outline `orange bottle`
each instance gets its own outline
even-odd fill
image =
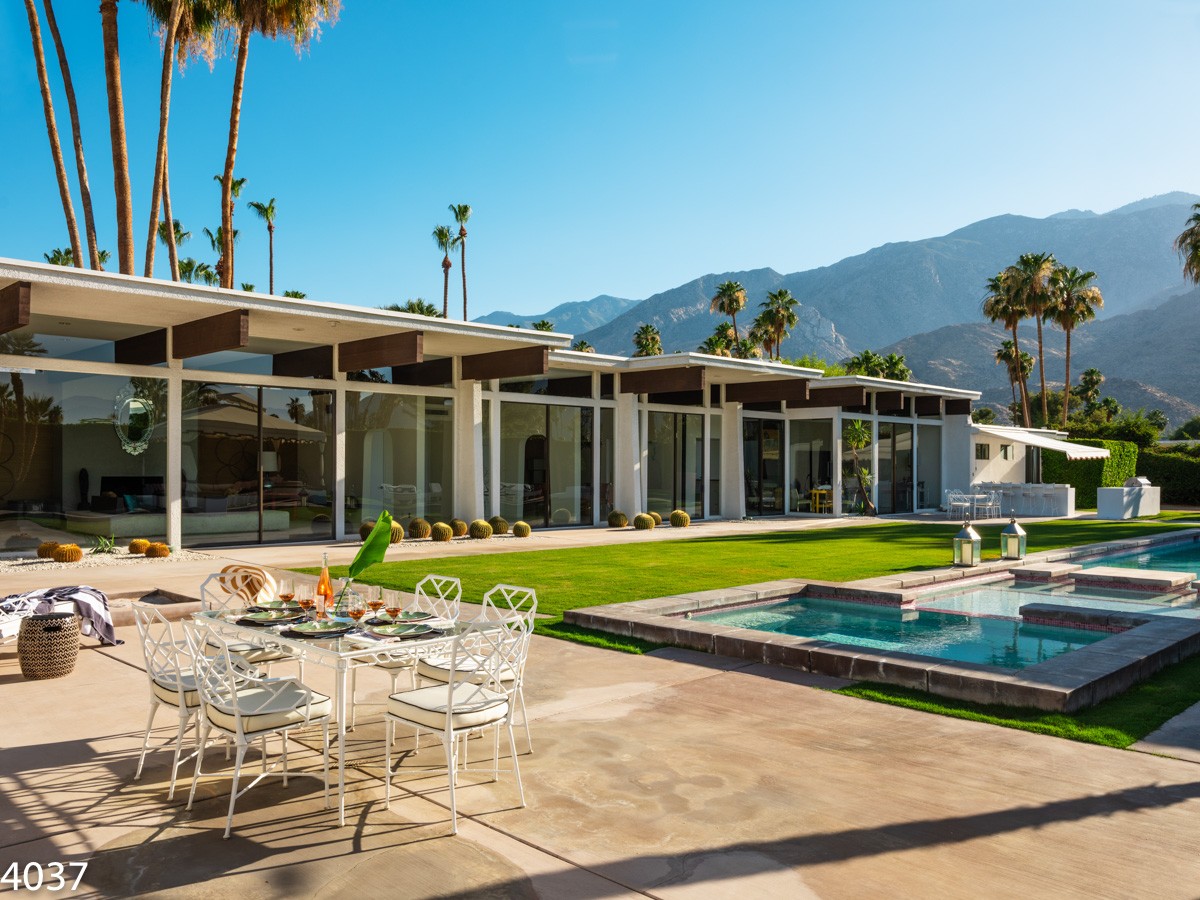
[[[327,618],[328,613],[332,610],[334,593],[328,567],[328,555],[326,552],[323,556],[323,564],[316,589],[317,599],[317,619]]]

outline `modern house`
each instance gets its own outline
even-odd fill
[[[569,336],[0,259],[0,515],[76,534],[161,539],[177,546],[340,539],[385,507],[402,519],[420,516],[432,521],[500,515],[541,527],[604,524],[609,511],[686,510],[696,519],[841,514],[854,510],[857,481],[845,475],[853,454],[842,442],[843,422],[865,419],[876,440],[857,455],[872,476],[870,490],[880,514],[937,508],[947,488],[968,488],[975,473],[970,391],[857,376],[824,378],[821,372],[776,363],[685,353],[631,359],[571,351]]]

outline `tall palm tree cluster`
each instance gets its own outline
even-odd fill
[[[896,381],[910,381],[912,373],[906,362],[906,358],[902,355],[891,353],[885,356],[870,350],[865,350],[846,361],[846,371],[850,374],[855,374],[870,377],[884,378]]]
[[[443,254],[441,265],[443,272],[444,286],[442,318],[449,318],[448,296],[450,272],[453,264],[449,255],[455,250],[459,250],[462,279],[463,321],[468,321],[467,280],[465,266],[466,240],[468,233],[465,226],[472,213],[472,206],[465,204],[450,204],[448,208],[458,226],[457,234],[449,225],[439,225],[434,228],[432,234],[435,245]]]
[[[1065,366],[1061,424],[1065,428],[1069,416],[1070,394],[1071,335],[1077,327],[1095,318],[1097,310],[1103,307],[1103,295],[1094,282],[1096,273],[1062,265],[1049,253],[1025,253],[1014,263],[987,281],[987,292],[982,305],[984,315],[993,322],[1001,323],[1012,335],[995,354],[997,363],[1005,365],[1014,391],[1014,403],[1019,398],[1024,427],[1033,425],[1027,379],[1036,365],[1040,383],[1041,424],[1048,425],[1050,421],[1044,359],[1044,340],[1043,323],[1048,322],[1061,328],[1066,334]],[[1037,360],[1020,349],[1019,324],[1031,318],[1036,324]]]
[[[246,180],[234,177],[248,54],[252,35],[273,39],[284,37],[299,50],[306,49],[324,24],[336,22],[342,0],[139,0],[162,44],[159,111],[143,274],[153,277],[156,241],[167,246],[172,280],[196,280],[230,289],[234,286],[234,202]],[[178,258],[179,235],[187,235],[171,212],[168,142],[172,81],[175,67],[201,57],[211,65],[217,56],[229,47],[237,47],[224,166],[216,178],[220,185],[220,225],[210,235],[218,256],[215,266]],[[70,117],[75,160],[87,240],[86,257],[80,238],[71,187],[61,148],[35,0],[25,0],[44,114],[70,245],[69,265],[102,269],[104,251],[99,250],[79,116],[69,60],[58,28],[52,0],[42,0],[43,10],[55,47]],[[101,0],[99,7],[108,109],[109,137],[113,162],[118,266],[122,274],[135,274],[135,243],[128,142],[126,132],[118,34],[118,0]],[[273,198],[266,203],[254,202],[249,205],[266,223],[271,257],[270,287],[273,293],[273,242],[275,207]]]
[[[798,300],[786,289],[768,292],[765,300],[760,305],[761,310],[744,338],[738,333],[736,317],[748,304],[746,291],[739,282],[727,281],[718,285],[710,304],[710,310],[730,317],[730,321],[720,323],[712,335],[697,348],[698,352],[725,357],[782,359],[781,348],[784,340],[798,321]]]

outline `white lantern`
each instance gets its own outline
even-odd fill
[[[964,520],[963,527],[953,540],[953,565],[960,567],[971,567],[978,566],[981,560],[981,537],[972,527],[969,520]]]

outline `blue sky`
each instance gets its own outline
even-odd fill
[[[277,198],[276,290],[303,289],[312,298],[374,306],[419,295],[441,305],[441,258],[429,235],[453,201],[474,206],[467,258],[472,317],[498,308],[530,313],[602,293],[641,298],[706,273],[770,266],[784,273],[824,265],[883,243],[928,237],[1005,211],[1040,217],[1073,206],[1101,211],[1171,189],[1200,192],[1200,122],[1193,110],[1200,4],[1187,2],[801,2],[424,3],[347,0],[339,21],[301,58],[285,43],[251,42],[236,175],[249,178],[243,200]],[[6,127],[0,146],[0,256],[34,259],[67,241],[48,149],[23,3],[0,3],[0,104]],[[219,189],[212,177],[223,165],[233,65],[225,58],[212,69],[194,62],[176,82],[170,127],[174,213],[196,236],[184,251],[213,263],[200,229],[219,225]],[[102,245],[116,251],[98,4],[56,0],[82,110],[85,146]],[[159,49],[140,4],[119,0],[121,46],[140,273],[158,112]],[[266,229],[241,205],[237,279],[267,287]],[[55,110],[69,152],[69,118],[60,91]],[[461,301],[457,260],[451,282],[451,310]],[[52,84],[60,83],[47,32]]]

